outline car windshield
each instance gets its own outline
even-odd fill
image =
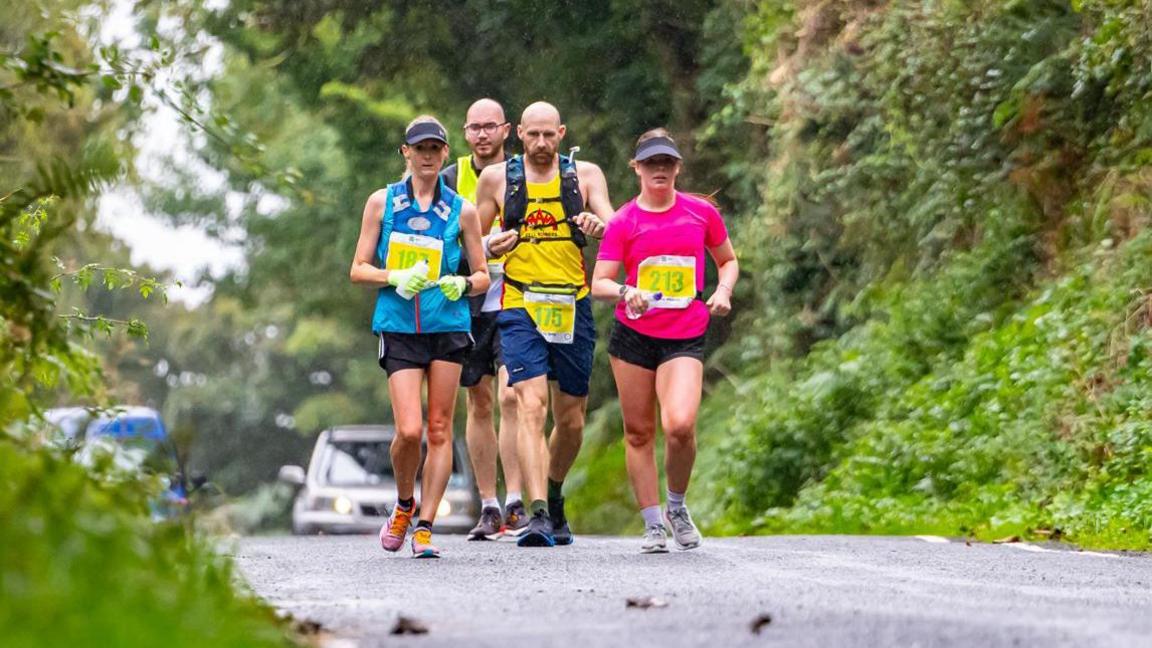
[[[325,454],[325,460],[321,473],[324,483],[335,486],[374,486],[392,478],[393,473],[389,453],[389,441],[336,441],[330,443]]]
[[[354,441],[341,440],[328,442],[319,473],[320,480],[327,485],[347,487],[374,487],[386,481],[393,481],[393,475],[390,454],[390,440]],[[452,470],[452,478],[457,479],[463,478],[462,464],[463,458],[458,448],[454,444],[453,449],[454,460]],[[417,473],[416,480],[420,481],[422,469]]]
[[[89,423],[85,434],[87,450],[84,454],[88,454],[100,447],[113,451],[118,457],[117,461],[126,468],[130,465],[158,474],[170,472],[176,469],[176,461],[174,450],[168,441],[163,424],[158,418],[150,416],[140,416],[120,415],[115,417],[99,417]],[[124,452],[116,452],[116,447]]]

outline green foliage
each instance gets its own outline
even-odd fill
[[[5,645],[14,647],[51,645],[282,646],[290,643],[269,608],[234,590],[232,566],[209,543],[190,537],[181,523],[153,523],[148,517],[147,497],[157,494],[156,486],[133,480],[124,481],[89,472],[58,452],[3,437],[0,444],[0,544],[7,549],[0,554],[0,628]]]
[[[1148,472],[1152,441],[1146,405],[1152,375],[1146,351],[1152,336],[1148,295],[1142,287],[1152,283],[1148,262],[1152,239],[1146,232],[1114,255],[1104,250],[1064,277],[1046,283],[1004,323],[974,337],[960,360],[940,365],[884,404],[872,419],[854,429],[853,440],[840,449],[841,460],[820,483],[805,490],[791,509],[771,509],[752,523],[763,529],[833,529],[845,532],[909,533],[932,529],[942,533],[992,537],[1053,528],[1077,542],[1144,548],[1150,541],[1152,510],[1143,495],[1152,489]]]
[[[149,517],[149,501],[161,495],[161,479],[116,473],[106,461],[86,469],[64,451],[42,444],[33,433],[42,411],[60,393],[70,403],[108,403],[103,364],[92,348],[94,337],[122,327],[129,338],[145,339],[149,330],[139,318],[120,319],[78,307],[62,314],[66,279],[80,292],[164,294],[164,283],[137,271],[101,263],[67,264],[59,259],[62,244],[92,225],[91,193],[124,176],[127,149],[107,144],[104,128],[132,122],[147,90],[155,90],[155,71],[172,63],[171,56],[157,51],[159,61],[148,61],[113,47],[92,52],[74,17],[60,14],[62,7],[20,2],[9,8],[0,35],[0,166],[6,186],[0,189],[0,475],[0,601],[0,632],[6,646],[289,645],[288,637],[270,609],[237,592],[230,563],[215,546],[180,523],[156,523]],[[9,26],[32,34],[15,46]],[[99,234],[84,232],[79,238],[102,240]],[[151,50],[161,50],[154,36]]]
[[[1141,167],[1152,132],[1147,126],[1152,70],[1131,63],[1152,53],[1148,2],[1084,3],[1075,11],[1062,2],[971,4],[800,3],[793,24],[768,11],[747,25],[756,42],[781,45],[780,53],[753,47],[750,75],[736,90],[749,117],[769,116],[772,158],[748,163],[761,170],[764,189],[760,223],[741,232],[757,254],[741,256],[759,293],[736,325],[748,331],[713,357],[714,368],[739,371],[713,388],[701,414],[703,452],[697,489],[715,531],[938,533],[987,537],[1052,529],[1083,543],[1138,547],[1147,545],[1152,521],[1139,497],[1147,491],[1147,419],[1137,412],[1147,373],[1116,358],[1145,344],[1135,322],[1148,284],[1146,236],[1112,247],[1146,228],[1152,187]]]

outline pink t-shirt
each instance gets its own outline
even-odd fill
[[[598,253],[598,260],[622,261],[627,273],[627,285],[636,287],[639,265],[647,259],[665,255],[695,258],[696,289],[702,292],[704,281],[704,262],[706,250],[721,245],[728,237],[727,229],[718,210],[705,200],[678,191],[673,206],[664,212],[651,212],[639,207],[635,199],[620,208],[608,225]],[[664,339],[688,339],[705,334],[709,320],[709,312],[703,301],[695,300],[685,309],[651,308],[638,319],[627,319],[623,301],[616,305],[616,319],[641,334]]]

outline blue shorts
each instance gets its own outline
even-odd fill
[[[523,307],[500,311],[497,319],[505,365],[508,371],[510,386],[518,382],[546,375],[549,381],[557,380],[560,391],[571,396],[582,397],[588,396],[596,336],[589,297],[576,301],[576,320],[574,324],[574,341],[569,344],[549,343],[540,334],[534,322]]]

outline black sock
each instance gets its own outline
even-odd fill
[[[412,510],[414,506],[414,497],[410,497],[406,499],[397,499],[397,506],[402,509],[407,510]]]
[[[562,490],[563,482],[554,481],[550,477],[548,480],[548,489],[547,494],[548,500],[562,500]]]
[[[426,529],[430,531],[432,528],[432,522],[422,519],[417,522],[416,528],[422,528]]]
[[[533,500],[530,505],[530,511],[533,516],[538,512],[542,511],[547,514],[548,510],[547,502],[543,500]]]

